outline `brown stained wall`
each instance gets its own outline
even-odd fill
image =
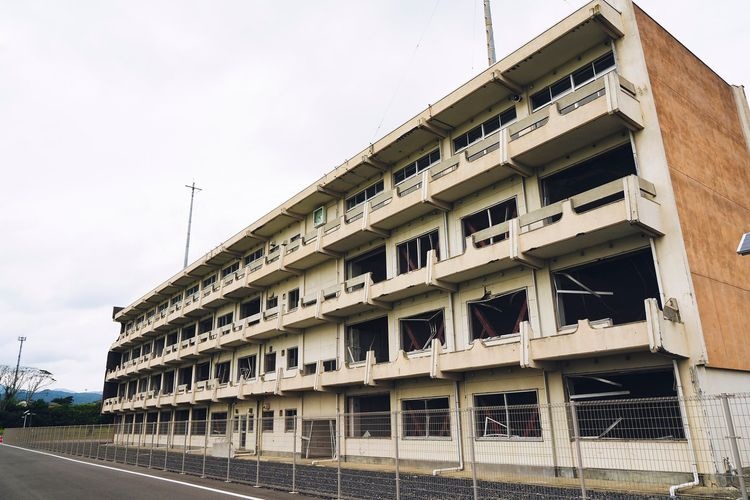
[[[708,354],[708,366],[750,371],[750,257],[740,257],[735,253],[741,234],[750,229],[750,156],[745,142],[731,87],[636,6],[636,16],[656,106],[697,301]]]

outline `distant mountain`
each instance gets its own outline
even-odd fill
[[[57,398],[64,398],[69,396],[73,396],[73,403],[78,404],[89,403],[98,401],[102,399],[102,392],[75,392],[62,389],[45,389],[34,394],[33,399],[38,400],[40,399],[49,402]],[[20,391],[18,395],[18,399],[21,400],[25,399],[25,391]]]

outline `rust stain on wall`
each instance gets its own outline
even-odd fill
[[[731,87],[637,7],[636,16],[659,119],[668,164],[708,353],[708,366],[720,368],[750,370],[750,349],[746,329],[750,322],[750,258],[738,256],[735,252],[741,234],[750,222],[750,210],[747,199],[750,188],[750,154],[745,143]]]

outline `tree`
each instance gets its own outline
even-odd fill
[[[28,404],[32,399],[35,393],[44,387],[51,384],[55,381],[51,373],[46,370],[30,367],[19,367],[17,373],[15,367],[6,365],[0,365],[0,387],[3,391],[3,396],[0,402],[0,410],[5,410],[16,398],[20,391],[25,391],[25,400]]]

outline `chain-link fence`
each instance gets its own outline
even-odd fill
[[[195,421],[184,409],[132,416],[112,425],[25,428],[6,429],[5,443],[24,447],[328,497],[342,498],[449,499],[499,498],[504,499],[592,498],[601,499],[722,498],[747,498],[746,486],[750,481],[750,393],[685,399],[667,398],[635,400],[628,399],[548,405],[519,403],[511,399],[480,401],[483,405],[457,411],[431,399],[413,400],[399,412],[364,411],[321,417],[298,416],[295,409],[226,418],[227,412],[207,413]]]

